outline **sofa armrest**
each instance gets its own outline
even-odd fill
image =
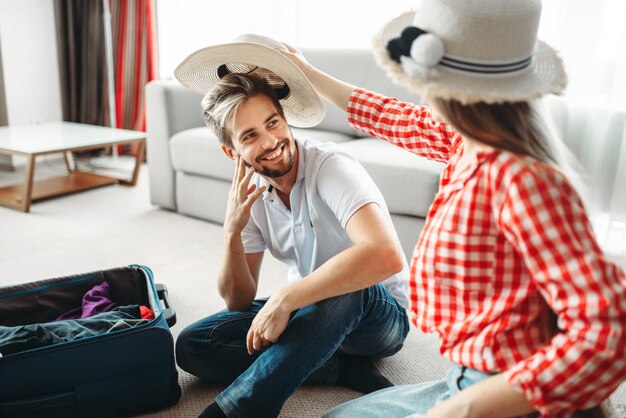
[[[181,86],[178,82],[171,80],[158,80],[148,83],[146,87],[147,133],[147,155],[150,183],[150,198],[152,203],[169,209],[176,210],[175,190],[175,174],[171,161],[169,142],[172,136],[181,131],[192,128],[205,126],[200,109],[201,95],[190,91]]]

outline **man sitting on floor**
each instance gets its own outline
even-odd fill
[[[218,289],[229,308],[190,325],[178,337],[176,345],[177,361],[181,368],[196,376],[229,385],[200,416],[273,417],[278,415],[285,401],[303,383],[339,384],[366,393],[393,385],[373,366],[371,359],[393,355],[400,349],[408,332],[406,284],[408,269],[382,195],[362,166],[353,158],[333,144],[293,138],[287,119],[295,125],[311,126],[322,120],[323,108],[319,99],[306,78],[296,66],[277,52],[267,38],[252,36],[244,42],[207,48],[192,55],[177,70],[177,78],[188,87],[208,92],[202,102],[204,118],[219,139],[224,153],[237,163],[224,224],[225,254],[218,280]],[[266,249],[290,267],[288,283],[267,299],[255,299],[263,255]]]

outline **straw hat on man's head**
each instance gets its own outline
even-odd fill
[[[428,97],[456,100],[467,104],[477,102],[491,103],[521,101],[537,98],[549,93],[561,94],[566,86],[566,76],[562,61],[555,50],[537,38],[541,9],[541,0],[421,0],[417,9],[403,14],[385,25],[374,39],[374,51],[379,65],[385,69],[393,80]]]
[[[283,44],[265,36],[250,34],[238,36],[233,43],[218,45],[201,49],[188,56],[175,70],[175,76],[185,87],[205,95],[225,75],[231,73],[242,73],[256,75],[265,78],[274,89],[284,110],[288,122],[292,125],[298,127],[311,127],[316,125],[323,119],[325,112],[324,107],[317,93],[303,72],[291,61],[278,51],[288,51]]]

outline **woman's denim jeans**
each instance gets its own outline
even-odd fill
[[[378,391],[342,404],[327,413],[324,418],[355,417],[363,418],[386,417],[407,417],[416,418],[424,416],[434,405],[458,393],[463,389],[486,378],[491,375],[472,369],[455,365],[449,370],[445,379],[443,380],[411,385],[396,386]]]
[[[470,386],[493,375],[455,364],[448,372],[446,378],[442,380],[410,385],[397,386],[381,390],[345,403],[338,406],[327,413],[323,418],[422,418],[434,406],[438,403],[448,399]],[[518,418],[534,418],[539,414],[531,414]]]
[[[374,357],[385,357],[394,354],[401,348],[410,328],[405,309],[399,306],[384,285],[378,284],[367,289],[328,299],[300,309],[294,312],[286,329],[277,342],[260,353],[249,355],[246,348],[246,336],[254,317],[265,304],[266,300],[255,300],[249,310],[241,312],[225,310],[203,319],[185,328],[178,337],[176,344],[177,362],[183,370],[205,379],[229,385],[215,400],[228,417],[274,417],[278,415],[285,401],[304,382],[314,384],[336,384],[338,374],[338,355],[356,355]]]

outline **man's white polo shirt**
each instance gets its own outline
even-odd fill
[[[250,219],[242,234],[243,245],[246,253],[258,253],[268,249],[273,256],[289,266],[288,280],[292,282],[308,275],[334,256],[353,245],[345,229],[347,222],[356,211],[368,203],[376,203],[382,208],[385,215],[391,222],[386,204],[378,188],[362,166],[350,155],[332,143],[320,143],[316,141],[295,139],[299,154],[296,181],[290,195],[291,211],[286,207],[275,191],[263,177],[254,173],[251,183],[260,187],[265,185],[268,191],[252,205]],[[404,307],[408,307],[407,287],[408,279],[408,268],[406,261],[403,271],[386,279],[384,283],[398,303]]]

